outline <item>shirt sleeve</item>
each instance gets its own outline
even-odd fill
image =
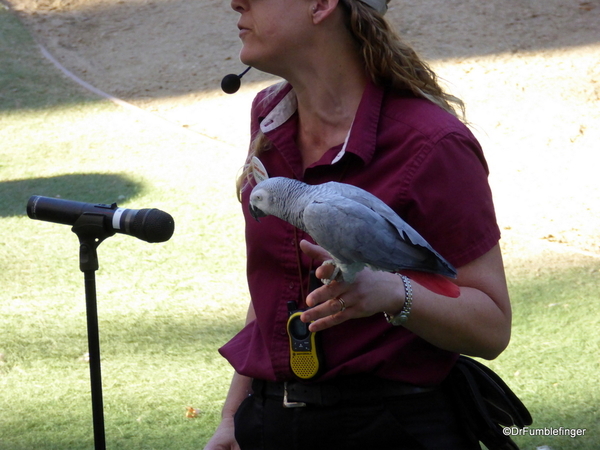
[[[409,185],[409,204],[407,220],[436,250],[458,268],[487,253],[500,240],[500,233],[497,223],[491,190],[488,181],[488,170],[482,150],[474,136],[470,134],[451,132],[432,144],[413,172]]]

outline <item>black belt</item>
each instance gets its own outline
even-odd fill
[[[284,407],[303,407],[308,405],[325,406],[332,406],[341,402],[358,403],[371,403],[387,398],[433,391],[434,387],[422,387],[410,384],[380,378],[372,376],[352,376],[316,383],[304,383],[295,381],[281,382],[271,382],[255,379],[252,384],[254,394],[259,397],[264,397],[277,399],[283,402]]]

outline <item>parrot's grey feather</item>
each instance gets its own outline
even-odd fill
[[[368,266],[375,270],[392,271],[407,269],[436,273],[452,277],[456,277],[456,270],[440,255],[412,228],[387,205],[375,196],[355,186],[333,182],[312,186],[293,179],[277,177],[260,182],[252,191],[249,205],[253,216],[274,215],[305,231],[322,247],[330,253],[336,265],[340,268],[344,280],[351,282],[357,272]]]
[[[402,234],[401,238],[415,245],[431,248],[427,241],[423,238],[411,227],[402,219],[386,204],[377,197],[370,193],[362,189],[352,185],[335,182],[330,182],[325,184],[330,189],[342,196],[353,200],[369,208],[389,221],[395,226],[398,232]]]

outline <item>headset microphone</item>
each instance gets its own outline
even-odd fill
[[[238,75],[234,74],[229,74],[224,77],[221,82],[221,88],[225,93],[230,94],[236,93],[239,89],[241,85],[241,78],[252,68],[249,65],[242,73]]]

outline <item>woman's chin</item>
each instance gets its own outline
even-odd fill
[[[257,59],[255,53],[250,49],[245,46],[241,49],[239,56],[241,62],[245,65],[251,66],[254,67],[257,62]]]

